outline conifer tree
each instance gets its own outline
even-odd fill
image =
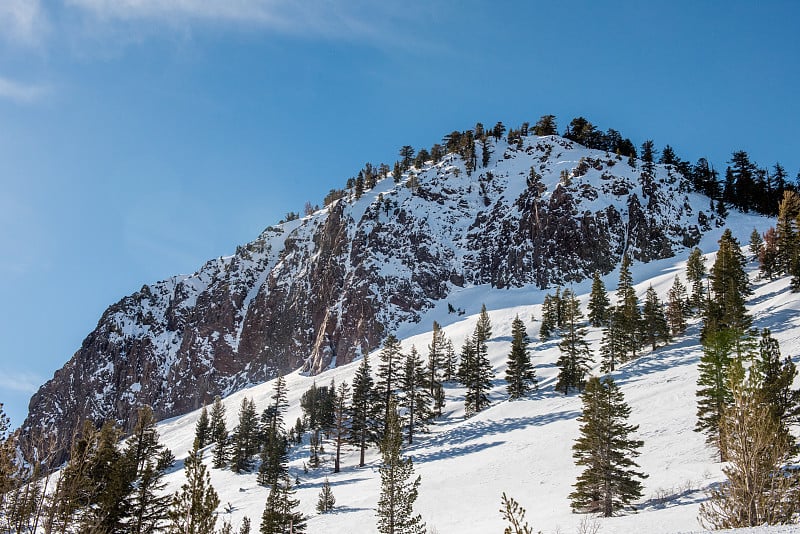
[[[604,284],[600,276],[600,271],[595,271],[593,275],[593,281],[589,301],[587,306],[588,312],[588,318],[591,326],[596,327],[604,326],[608,320],[610,312],[610,301]]]
[[[284,416],[288,406],[285,378],[281,374],[275,382],[275,389],[271,397],[271,403],[262,416],[262,426],[261,433],[263,437],[263,443],[261,449],[261,459],[257,481],[260,485],[268,487],[273,486],[280,477],[288,474],[288,439],[284,425]]]
[[[601,372],[608,373],[613,372],[617,367],[621,363],[625,360],[626,352],[625,340],[621,328],[621,317],[618,308],[613,307],[610,312],[607,324],[603,331],[600,348],[601,364]]]
[[[417,497],[421,478],[418,475],[415,479],[412,459],[402,457],[401,452],[403,438],[396,406],[392,400],[390,407],[386,430],[380,445],[382,460],[379,470],[381,479],[381,491],[377,511],[377,529],[380,534],[424,534],[425,526],[420,515],[413,515],[413,507]]]
[[[155,418],[149,405],[138,409],[137,422],[129,439],[123,454],[132,471],[133,479],[133,489],[130,499],[130,518],[128,522],[129,532],[136,534],[158,532],[162,530],[165,521],[167,520],[171,497],[162,493],[167,483],[163,480],[167,469],[174,463],[173,454],[160,443]]]
[[[777,268],[777,272],[784,274],[791,274],[793,266],[798,255],[797,218],[800,213],[800,195],[794,191],[786,190],[779,205],[778,212],[778,219],[775,231],[776,235],[776,256],[775,261]]]
[[[422,431],[434,416],[431,409],[432,398],[425,382],[425,369],[416,349],[413,345],[405,360],[403,373],[399,378],[400,395],[398,404],[405,412],[404,422],[406,428],[408,443],[412,444],[415,431]]]
[[[386,431],[386,427],[392,400],[395,396],[398,385],[399,378],[402,372],[403,358],[401,351],[401,344],[395,335],[389,334],[385,340],[379,356],[381,361],[377,370],[376,395],[375,399],[377,428],[376,433],[380,438]]]
[[[326,477],[320,492],[316,508],[319,513],[323,514],[332,511],[336,501],[331,488],[328,478]]]
[[[554,115],[543,115],[537,122],[533,127],[533,131],[535,135],[539,136],[558,135],[557,126]]]
[[[233,433],[232,440],[232,446],[231,469],[236,473],[251,471],[253,468],[254,462],[253,458],[259,449],[258,432],[258,425],[255,406],[253,399],[243,398],[239,413],[239,422]]]
[[[652,285],[650,285],[646,293],[642,316],[643,318],[643,325],[644,341],[648,343],[652,346],[652,350],[656,350],[658,343],[661,342],[668,343],[670,336],[667,321],[662,305]]]
[[[686,273],[686,277],[692,288],[691,299],[691,305],[696,310],[701,310],[705,301],[705,293],[703,281],[706,275],[705,260],[701,250],[695,247],[691,252],[687,260]]]
[[[618,325],[625,349],[625,360],[635,358],[641,344],[640,336],[641,314],[639,308],[638,298],[634,289],[632,275],[630,270],[631,262],[626,253],[623,257],[620,269],[617,293],[617,301]]]
[[[778,253],[776,232],[774,227],[770,227],[764,234],[764,241],[759,258],[759,270],[760,274],[763,278],[772,279],[779,273],[778,262]]]
[[[427,382],[431,399],[436,399],[437,391],[441,386],[441,376],[445,366],[446,350],[446,338],[444,332],[438,322],[434,321],[431,343],[428,346],[428,365]],[[441,415],[442,406],[434,405],[434,412]]]
[[[783,471],[783,467],[795,453],[788,433],[774,412],[764,409],[764,401],[755,385],[747,381],[733,386],[730,405],[726,409],[720,422],[723,447],[726,452],[727,463],[722,470],[728,480],[711,489],[710,499],[700,505],[700,521],[706,528],[723,529],[790,523],[794,521],[798,506],[796,494],[797,475]]]
[[[444,350],[445,355],[444,364],[444,381],[452,381],[456,379],[457,360],[455,350],[451,339],[446,339]]]
[[[756,228],[754,228],[750,236],[749,250],[752,256],[756,259],[760,258],[763,252],[764,241],[763,238]]]
[[[211,440],[211,430],[208,412],[205,403],[202,408],[201,413],[196,424],[195,437],[199,442],[201,448],[205,447]]]
[[[697,394],[698,400],[697,414],[698,420],[695,430],[706,434],[707,442],[719,450],[721,461],[725,456],[723,442],[720,432],[720,422],[724,411],[732,402],[730,385],[731,373],[731,356],[734,351],[737,333],[729,329],[722,329],[710,333],[703,341],[703,353],[698,368],[699,373]]]
[[[688,299],[685,287],[678,276],[675,276],[673,284],[668,293],[668,300],[666,314],[666,318],[670,331],[673,336],[681,334],[686,330],[686,321],[689,311]]]
[[[90,446],[90,451],[87,457],[86,475],[88,484],[82,489],[87,492],[79,528],[83,531],[95,531],[117,533],[127,532],[125,521],[130,513],[130,495],[132,491],[132,471],[129,463],[118,448],[118,443],[122,435],[121,429],[108,420],[95,435],[95,440]]]
[[[351,415],[350,432],[349,437],[350,441],[359,447],[360,453],[359,467],[363,467],[365,463],[365,453],[367,442],[373,440],[374,423],[373,425],[374,412],[373,408],[375,395],[368,356],[364,355],[357,371],[353,379],[353,391],[350,411]]]
[[[537,380],[527,347],[530,342],[523,322],[517,315],[512,322],[512,344],[508,359],[506,373],[507,389],[510,400],[518,399],[523,397],[533,390],[538,388]]]
[[[590,378],[582,395],[583,413],[578,419],[581,423],[580,436],[573,445],[573,455],[576,465],[586,467],[574,485],[575,489],[570,495],[573,509],[589,512],[596,512],[609,517],[642,495],[642,483],[638,480],[648,476],[636,470],[638,466],[634,460],[644,442],[630,438],[631,433],[636,432],[639,426],[628,424],[630,409],[618,387],[610,377],[606,376],[602,380],[596,377]]]
[[[174,494],[169,512],[170,523],[168,533],[173,534],[207,534],[213,532],[215,527],[217,518],[215,511],[220,502],[218,495],[211,484],[210,476],[203,461],[203,454],[199,448],[199,444],[196,440],[184,464],[186,481],[178,492]]]
[[[488,392],[491,388],[494,372],[488,357],[487,341],[491,335],[491,324],[484,304],[470,340],[466,340],[462,351],[462,360],[459,369],[459,378],[466,387],[465,400],[465,412],[469,415],[479,412],[489,405]]]
[[[745,299],[752,292],[749,285],[749,280],[745,270],[745,261],[738,242],[727,228],[719,240],[719,250],[709,276],[711,293],[707,301],[704,317],[704,321],[701,337],[705,337],[709,332],[721,329],[732,329],[742,332],[748,329],[752,321],[746,310]]]
[[[525,516],[526,512],[524,508],[517,503],[515,499],[506,496],[504,491],[501,498],[501,506],[500,511],[504,520],[510,524],[504,530],[503,534],[534,534],[532,529],[525,520]]]
[[[552,336],[557,326],[557,318],[556,303],[553,297],[546,293],[542,306],[542,320],[539,333],[539,337],[542,342],[549,340]]]
[[[6,507],[8,498],[10,498],[11,492],[17,484],[17,476],[18,470],[14,462],[15,458],[15,441],[10,434],[9,436],[10,420],[3,410],[3,403],[0,403],[0,517]]]
[[[350,392],[350,388],[347,382],[342,382],[339,386],[335,399],[336,403],[334,407],[334,417],[333,438],[336,445],[334,473],[340,472],[340,459],[342,446],[348,435],[350,423],[350,415],[348,407]]]
[[[289,477],[282,477],[279,481],[272,485],[262,516],[260,534],[274,534],[303,533],[306,529],[306,518],[297,509],[300,501],[294,498],[295,493]]]
[[[228,462],[228,434],[226,426],[225,407],[222,403],[220,397],[216,395],[212,408],[210,416],[211,439],[214,444],[213,453],[213,467],[218,468],[224,467]]]
[[[586,329],[581,326],[583,315],[580,309],[579,301],[572,291],[566,290],[563,297],[564,325],[561,344],[559,344],[560,356],[557,362],[559,373],[555,390],[567,394],[573,389],[582,390],[584,386],[585,377],[589,369],[588,362],[592,359],[586,339]]]
[[[769,329],[763,329],[760,337],[757,357],[751,370],[754,386],[758,388],[758,396],[768,407],[787,434],[790,425],[797,422],[800,415],[800,390],[791,389],[798,371],[790,356],[782,360],[780,347],[776,339],[772,337]],[[789,439],[793,442],[792,434],[788,434]]]

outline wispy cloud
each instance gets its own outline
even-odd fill
[[[185,26],[196,23],[213,24],[235,24],[300,36],[357,39],[377,39],[387,35],[386,30],[387,25],[398,18],[407,18],[409,10],[388,6],[381,2],[371,2],[363,0],[305,0],[301,1],[293,0],[65,0],[67,5],[81,10],[104,22],[126,22],[145,21],[163,24]]]
[[[17,45],[34,46],[40,45],[48,28],[46,14],[41,5],[40,0],[1,0],[0,5],[0,39]]]
[[[0,76],[0,99],[11,100],[18,103],[30,103],[39,100],[48,95],[51,91],[50,87],[44,85],[23,83]]]
[[[23,393],[35,393],[43,382],[41,377],[33,373],[2,370],[0,373],[0,388],[5,390]]]

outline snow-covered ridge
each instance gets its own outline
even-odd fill
[[[410,168],[398,183],[386,178],[356,200],[353,193],[309,216],[268,228],[253,242],[239,248],[232,256],[210,260],[195,273],[151,284],[110,307],[70,361],[34,396],[24,428],[55,428],[67,437],[82,418],[113,419],[129,428],[137,405],[150,404],[158,417],[171,417],[200,407],[202,403],[300,367],[311,375],[347,363],[378,346],[389,332],[414,330],[428,313],[453,305],[472,313],[474,302],[460,303],[466,295],[502,289],[504,295],[561,284],[579,284],[594,271],[612,272],[624,251],[640,262],[682,255],[705,234],[717,232],[724,222],[708,210],[709,199],[690,192],[686,180],[669,166],[655,166],[652,177],[613,154],[585,148],[558,136],[527,136],[520,145],[492,140],[488,164],[469,173],[462,158],[454,153],[420,168]],[[750,228],[761,218],[745,217]]]

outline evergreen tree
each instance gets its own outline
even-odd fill
[[[208,412],[205,404],[204,404],[199,418],[196,424],[195,435],[195,439],[197,439],[201,448],[205,447],[211,441],[211,430]]]
[[[701,250],[695,247],[691,252],[687,260],[686,273],[687,280],[691,285],[692,290],[691,297],[691,305],[696,310],[701,310],[705,301],[705,294],[703,281],[706,275],[705,260]]]
[[[625,361],[626,349],[625,340],[621,328],[621,316],[618,309],[615,307],[610,311],[608,322],[603,331],[600,348],[601,362],[601,372],[606,373],[613,372],[621,362]]]
[[[517,315],[512,322],[512,344],[508,359],[506,373],[507,389],[510,399],[518,399],[527,395],[530,391],[538,388],[537,380],[527,347],[530,342],[523,322]]]
[[[658,343],[661,342],[668,343],[670,336],[667,321],[662,305],[652,285],[650,285],[646,293],[643,308],[643,325],[644,341],[648,343],[652,346],[652,350],[656,350]]]
[[[504,491],[501,498],[501,506],[500,511],[504,520],[510,524],[504,530],[503,534],[534,534],[532,529],[525,520],[526,510],[518,504],[515,499],[506,496]]]
[[[167,519],[171,496],[162,494],[167,482],[163,480],[167,470],[174,462],[173,454],[160,443],[154,415],[150,406],[144,406],[138,410],[137,422],[129,439],[123,454],[132,471],[133,479],[133,489],[130,499],[130,518],[128,522],[129,532],[139,534],[158,532],[162,531],[164,523]],[[196,436],[199,448],[199,440]]]
[[[373,382],[368,358],[365,354],[353,379],[353,391],[350,411],[351,415],[350,432],[349,437],[350,441],[359,447],[360,453],[359,467],[365,466],[365,453],[367,442],[373,440],[374,396]]]
[[[444,349],[444,381],[452,381],[456,379],[457,360],[455,350],[451,339],[446,339]]]
[[[772,337],[769,329],[763,329],[760,337],[757,357],[751,370],[759,398],[767,405],[789,437],[793,443],[792,435],[788,433],[789,426],[797,422],[800,415],[800,391],[792,388],[798,370],[790,357],[781,358],[780,347],[776,339]]]
[[[389,334],[385,340],[379,356],[381,361],[377,370],[377,377],[375,402],[376,410],[376,434],[381,438],[385,432],[391,404],[396,392],[403,365],[403,356],[401,352],[401,344],[395,335]]]
[[[240,528],[238,534],[250,534],[251,526],[251,521],[249,517],[244,517],[240,526]]]
[[[210,476],[203,461],[203,454],[199,448],[199,444],[196,440],[184,464],[186,481],[178,492],[174,494],[169,512],[170,525],[168,531],[172,534],[207,534],[214,531],[217,517],[215,511],[220,502],[218,495],[211,484]]]
[[[279,478],[288,474],[288,452],[289,444],[284,425],[284,416],[288,407],[286,383],[284,376],[279,376],[275,383],[275,389],[271,397],[271,403],[262,416],[261,432],[262,436],[261,459],[257,481],[261,485],[267,487],[273,486]]]
[[[779,273],[778,260],[778,252],[776,231],[774,227],[770,227],[764,234],[764,243],[761,249],[761,253],[759,257],[759,266],[760,276],[771,280]]]
[[[433,417],[431,406],[433,400],[430,394],[425,380],[426,372],[421,359],[415,347],[412,347],[405,360],[404,371],[399,378],[400,395],[399,400],[399,406],[404,409],[405,415],[404,420],[407,432],[408,443],[412,444],[415,431],[423,431]]]
[[[377,526],[379,534],[422,534],[426,531],[420,515],[413,515],[413,507],[417,497],[420,483],[420,477],[412,478],[414,474],[412,458],[402,458],[401,451],[403,437],[396,406],[392,400],[390,404],[386,430],[380,445],[382,460],[379,470],[381,479],[381,494],[378,502],[377,515],[378,519]]]
[[[316,508],[319,513],[323,514],[332,511],[336,501],[331,488],[328,478],[326,477],[321,490],[319,496]]]
[[[725,456],[722,437],[720,433],[720,422],[724,411],[732,402],[730,385],[731,373],[731,357],[737,337],[737,333],[727,328],[710,333],[703,341],[703,353],[698,368],[698,389],[696,393],[698,399],[696,431],[705,433],[709,444],[714,445],[719,450],[721,461]]]
[[[87,485],[83,490],[88,493],[79,528],[84,531],[96,531],[110,533],[128,532],[125,523],[130,514],[130,499],[133,478],[130,464],[117,447],[123,431],[110,421],[107,421],[95,435],[95,440],[90,446],[86,467]]]
[[[431,343],[428,346],[428,366],[427,381],[430,397],[436,400],[437,390],[441,388],[441,376],[445,366],[446,350],[446,337],[438,322],[434,321]],[[436,414],[440,416],[443,405],[435,403],[433,409]]]
[[[635,358],[641,345],[640,334],[641,317],[638,300],[633,284],[632,274],[630,270],[631,262],[626,253],[623,257],[620,269],[617,293],[617,300],[618,326],[625,350],[625,360]]]
[[[582,390],[584,386],[585,377],[589,369],[588,363],[592,359],[586,339],[586,329],[581,326],[583,315],[580,309],[579,301],[572,291],[566,290],[563,299],[565,322],[560,347],[560,356],[557,362],[559,373],[555,390],[567,394],[573,389]]]
[[[778,219],[775,231],[776,235],[776,255],[775,262],[777,266],[777,272],[784,274],[790,274],[798,254],[798,234],[797,219],[800,214],[800,196],[796,192],[786,190],[778,208]]]
[[[346,382],[342,382],[339,386],[335,399],[336,403],[334,407],[334,419],[333,436],[336,446],[334,473],[340,472],[340,460],[342,444],[347,437],[349,431],[350,415],[348,407],[350,392],[349,386]]]
[[[465,400],[465,412],[469,415],[479,412],[489,405],[488,392],[491,388],[494,372],[488,357],[487,341],[491,336],[491,323],[485,305],[483,306],[469,344],[466,339],[462,352],[462,361],[459,370],[459,378],[466,387]]]
[[[686,320],[689,313],[689,306],[687,292],[679,277],[676,275],[668,294],[668,300],[666,314],[666,318],[670,331],[673,336],[681,334],[686,330]]]
[[[721,329],[732,329],[743,332],[749,327],[752,321],[746,310],[745,299],[752,292],[749,286],[749,281],[745,268],[745,261],[738,242],[732,235],[729,229],[726,229],[719,241],[719,250],[709,276],[711,293],[706,306],[703,329],[701,336],[705,337],[710,331]]]
[[[253,457],[258,453],[259,448],[258,431],[259,431],[255,405],[252,399],[243,398],[239,413],[239,421],[238,425],[234,430],[232,438],[232,446],[231,469],[236,473],[247,472],[252,470],[254,465]]]
[[[18,482],[17,478],[18,470],[15,464],[15,441],[11,435],[9,435],[10,420],[3,410],[3,403],[0,403],[0,518],[7,505],[7,501]],[[0,528],[2,527],[2,523],[0,523]]]
[[[295,491],[288,477],[282,477],[278,482],[272,485],[262,516],[260,534],[274,534],[303,533],[306,529],[306,518],[297,509],[300,501],[294,498]]]
[[[213,455],[213,467],[218,468],[224,467],[228,462],[228,434],[226,426],[225,407],[222,403],[220,397],[216,395],[212,408],[210,417],[211,439],[214,444]]]
[[[754,228],[750,236],[749,250],[753,258],[757,259],[761,257],[763,249],[764,242],[763,238],[756,228]]]
[[[603,326],[607,323],[610,312],[610,301],[604,284],[600,276],[600,271],[595,271],[593,275],[593,281],[589,301],[587,306],[588,312],[588,319],[592,327],[599,327]]]
[[[557,303],[555,298],[546,293],[542,306],[542,320],[539,333],[539,337],[542,342],[549,340],[557,326]]]
[[[634,460],[644,442],[630,438],[630,434],[637,431],[638,426],[628,424],[630,409],[618,387],[610,376],[601,379],[594,377],[590,378],[582,395],[583,413],[578,419],[581,423],[580,436],[572,447],[576,465],[586,467],[574,485],[575,491],[570,494],[573,509],[601,513],[607,518],[642,495],[642,483],[638,480],[648,476],[635,470],[638,466]]]
[[[533,127],[533,134],[539,136],[558,135],[557,127],[555,117],[554,115],[543,115]]]
[[[700,522],[708,528],[721,529],[792,523],[798,510],[797,489],[797,475],[785,472],[783,467],[795,453],[788,433],[776,415],[769,410],[764,411],[764,400],[760,395],[759,388],[748,381],[733,387],[730,406],[725,410],[720,424],[723,447],[727,454],[727,463],[722,470],[728,480],[711,489],[710,499],[700,505]]]

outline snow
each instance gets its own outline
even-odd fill
[[[586,516],[571,513],[568,497],[579,471],[572,459],[571,446],[578,434],[579,396],[564,396],[553,391],[558,353],[557,340],[540,343],[537,338],[543,292],[534,288],[499,290],[482,286],[466,288],[449,296],[449,303],[466,310],[466,316],[449,315],[444,301],[426,313],[421,322],[402,325],[398,332],[407,351],[414,344],[423,356],[427,353],[431,321],[438,320],[458,350],[463,339],[471,333],[482,302],[486,304],[494,327],[489,351],[496,375],[489,408],[465,420],[463,408],[463,389],[449,384],[444,416],[406,450],[422,480],[416,509],[437,532],[483,533],[501,532],[504,526],[498,511],[503,491],[527,509],[527,519],[535,531],[575,533]],[[606,519],[596,519],[602,533],[686,533],[703,531],[696,518],[709,486],[723,479],[714,452],[705,445],[704,436],[693,431],[695,425],[697,365],[701,353],[698,343],[699,324],[694,321],[684,336],[621,367],[614,375],[632,409],[632,422],[639,425],[638,437],[645,442],[637,462],[649,477],[644,481],[645,497],[636,505],[637,511]],[[369,449],[366,468],[358,468],[358,450],[348,447],[344,450],[341,473],[332,473],[332,445],[325,443],[325,462],[319,469],[302,470],[309,453],[307,445],[292,448],[290,470],[301,482],[296,488],[302,511],[308,515],[308,532],[345,533],[375,533],[375,510],[380,490],[376,448]],[[790,292],[788,279],[758,281],[753,263],[749,265],[755,290],[748,304],[757,328],[769,327],[781,344],[783,355],[797,355],[800,349],[800,298]],[[256,484],[256,473],[237,475],[228,470],[211,469],[212,482],[221,498],[220,519],[230,519],[236,529],[243,516],[249,516],[257,528],[269,490]],[[507,401],[503,377],[510,344],[510,322],[517,315],[524,320],[532,339],[531,354],[539,380],[540,390],[522,401]],[[359,361],[310,377],[296,372],[286,377],[290,406],[285,420],[291,425],[300,414],[299,397],[314,383],[351,381]],[[640,297],[651,283],[663,299],[675,275],[684,273],[685,261],[675,258],[632,267]],[[162,441],[181,459],[185,458],[193,440],[198,411],[159,424]],[[225,399],[229,430],[234,428],[242,398],[253,398],[259,411],[268,406],[274,383],[268,382],[237,392]],[[763,231],[772,221],[732,214],[728,223],[743,244],[755,224]],[[324,515],[315,513],[316,500],[325,477],[329,478],[336,500],[335,512]],[[706,237],[700,247],[708,253],[709,268],[721,229]],[[177,490],[184,479],[182,469],[177,467],[168,477],[168,491]],[[742,529],[736,533],[796,532],[798,527]],[[585,305],[590,281],[572,286]],[[601,331],[590,328],[589,341],[597,353]],[[608,289],[616,288],[616,271],[605,278]],[[374,370],[378,361],[376,352],[369,357]],[[207,448],[206,461],[210,464],[211,448]],[[229,503],[233,513],[223,513]]]

